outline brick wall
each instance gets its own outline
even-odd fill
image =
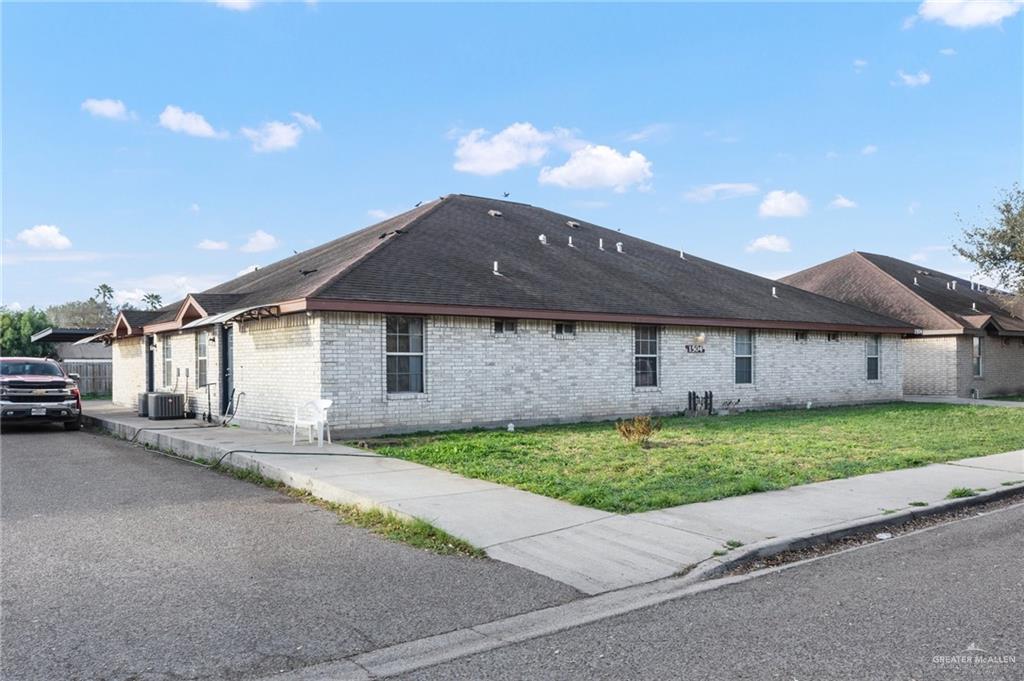
[[[198,385],[197,338],[202,331],[207,331],[207,360],[206,381],[215,383],[210,389],[209,403],[215,416],[219,414],[219,338],[216,338],[214,327],[205,329],[170,332],[156,335],[155,366],[155,390],[172,390],[186,395],[186,409],[201,414],[207,410],[207,390]],[[171,344],[171,373],[167,374],[164,359],[164,343]],[[214,342],[209,342],[209,338],[214,338]]]
[[[117,340],[112,343],[112,367],[113,375],[112,402],[117,405],[134,409],[138,407],[137,394],[145,390],[145,337],[132,337]]]
[[[1020,338],[998,337],[988,336],[982,337],[982,377],[975,377],[973,373],[973,355],[972,338],[968,336],[961,336],[956,338],[959,373],[959,396],[970,397],[972,389],[976,389],[980,397],[1008,394],[1024,394],[1024,347]]]
[[[324,397],[334,400],[331,419],[336,428],[379,432],[485,424],[572,421],[647,413],[672,413],[685,408],[687,390],[714,391],[716,403],[738,399],[741,407],[841,404],[899,399],[902,394],[902,346],[897,336],[883,337],[880,381],[866,381],[865,336],[843,333],[839,342],[829,342],[825,333],[810,333],[806,341],[796,341],[792,332],[760,331],[755,338],[755,383],[743,386],[734,383],[733,334],[732,330],[662,327],[659,342],[660,387],[634,389],[632,325],[577,323],[574,338],[555,338],[551,322],[520,320],[515,335],[496,335],[490,318],[429,316],[425,336],[426,392],[413,395],[387,395],[385,388],[384,319],[382,315],[333,313],[321,316]],[[700,355],[685,352],[697,333],[704,333],[706,352]]]
[[[903,341],[904,363],[904,392],[908,395],[947,395],[952,396],[957,394],[958,370],[959,363],[957,336],[942,336],[940,337],[922,337],[908,338]]]

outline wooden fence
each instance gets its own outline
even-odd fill
[[[62,363],[67,372],[79,374],[78,386],[82,395],[110,395],[112,391],[112,360],[67,360]]]

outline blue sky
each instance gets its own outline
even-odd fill
[[[934,268],[969,276],[970,268],[947,251],[959,228],[956,213],[971,222],[985,219],[999,190],[1022,178],[1022,21],[1019,2],[830,4],[474,5],[217,4],[3,4],[3,302],[28,307],[87,297],[101,281],[113,285],[121,302],[155,290],[167,301],[356,229],[445,193],[467,193],[529,202],[770,277],[785,274],[856,249],[916,259]]]

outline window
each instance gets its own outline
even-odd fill
[[[735,331],[735,345],[734,349],[735,359],[735,382],[738,384],[753,384],[753,357],[754,335],[753,330],[739,329]]]
[[[635,326],[634,331],[635,346],[634,351],[635,375],[635,387],[658,387],[658,338],[659,330],[657,326]]]
[[[554,335],[557,337],[570,337],[575,335],[575,324],[572,322],[556,322],[554,325]]]
[[[508,319],[494,319],[494,334],[515,334],[517,329],[517,324],[516,320]]]
[[[809,335],[807,331],[796,331],[794,335],[795,341],[800,342],[807,342]]]
[[[201,388],[207,383],[208,351],[209,335],[207,331],[202,331],[196,334],[196,388]]]
[[[867,368],[867,380],[871,381],[875,380],[879,380],[880,372],[880,336],[876,334],[868,336],[866,342]]]
[[[834,332],[829,332],[827,335],[828,342],[839,342],[841,338],[841,334]]]
[[[172,381],[173,366],[172,359],[172,352],[171,348],[170,337],[165,337],[163,340],[162,350],[163,368],[163,378],[165,386],[172,386]]]
[[[388,393],[423,393],[424,389],[423,319],[418,317],[388,316],[386,320],[386,388]]]
[[[972,340],[973,375],[976,377],[981,377],[983,372],[982,341],[982,338],[976,335]]]

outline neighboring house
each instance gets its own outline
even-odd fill
[[[207,382],[214,411],[222,414],[233,400],[239,422],[277,427],[290,425],[295,407],[315,398],[334,400],[329,416],[334,428],[356,432],[385,432],[501,424],[571,421],[684,410],[689,391],[713,391],[716,405],[738,400],[740,407],[853,403],[899,399],[902,394],[901,334],[913,333],[911,325],[559,214],[527,205],[455,194],[254,271],[156,311],[122,313],[113,327],[115,402],[131,406],[144,388],[184,391],[194,409],[205,412]]]
[[[79,387],[82,393],[88,395],[110,395],[112,387],[112,352],[110,347],[101,343],[79,343],[85,339],[89,339],[104,330],[100,329],[74,328],[59,328],[49,327],[31,335],[32,342],[42,342],[51,344],[53,348],[52,356],[61,363],[67,372],[79,374]]]
[[[964,397],[1024,393],[1024,320],[1010,312],[1012,297],[966,280],[936,271],[920,265],[877,254],[855,252],[783,278],[782,282],[868,309],[878,313],[906,320],[923,331],[905,341],[903,352],[904,392],[913,395],[952,395]]]

